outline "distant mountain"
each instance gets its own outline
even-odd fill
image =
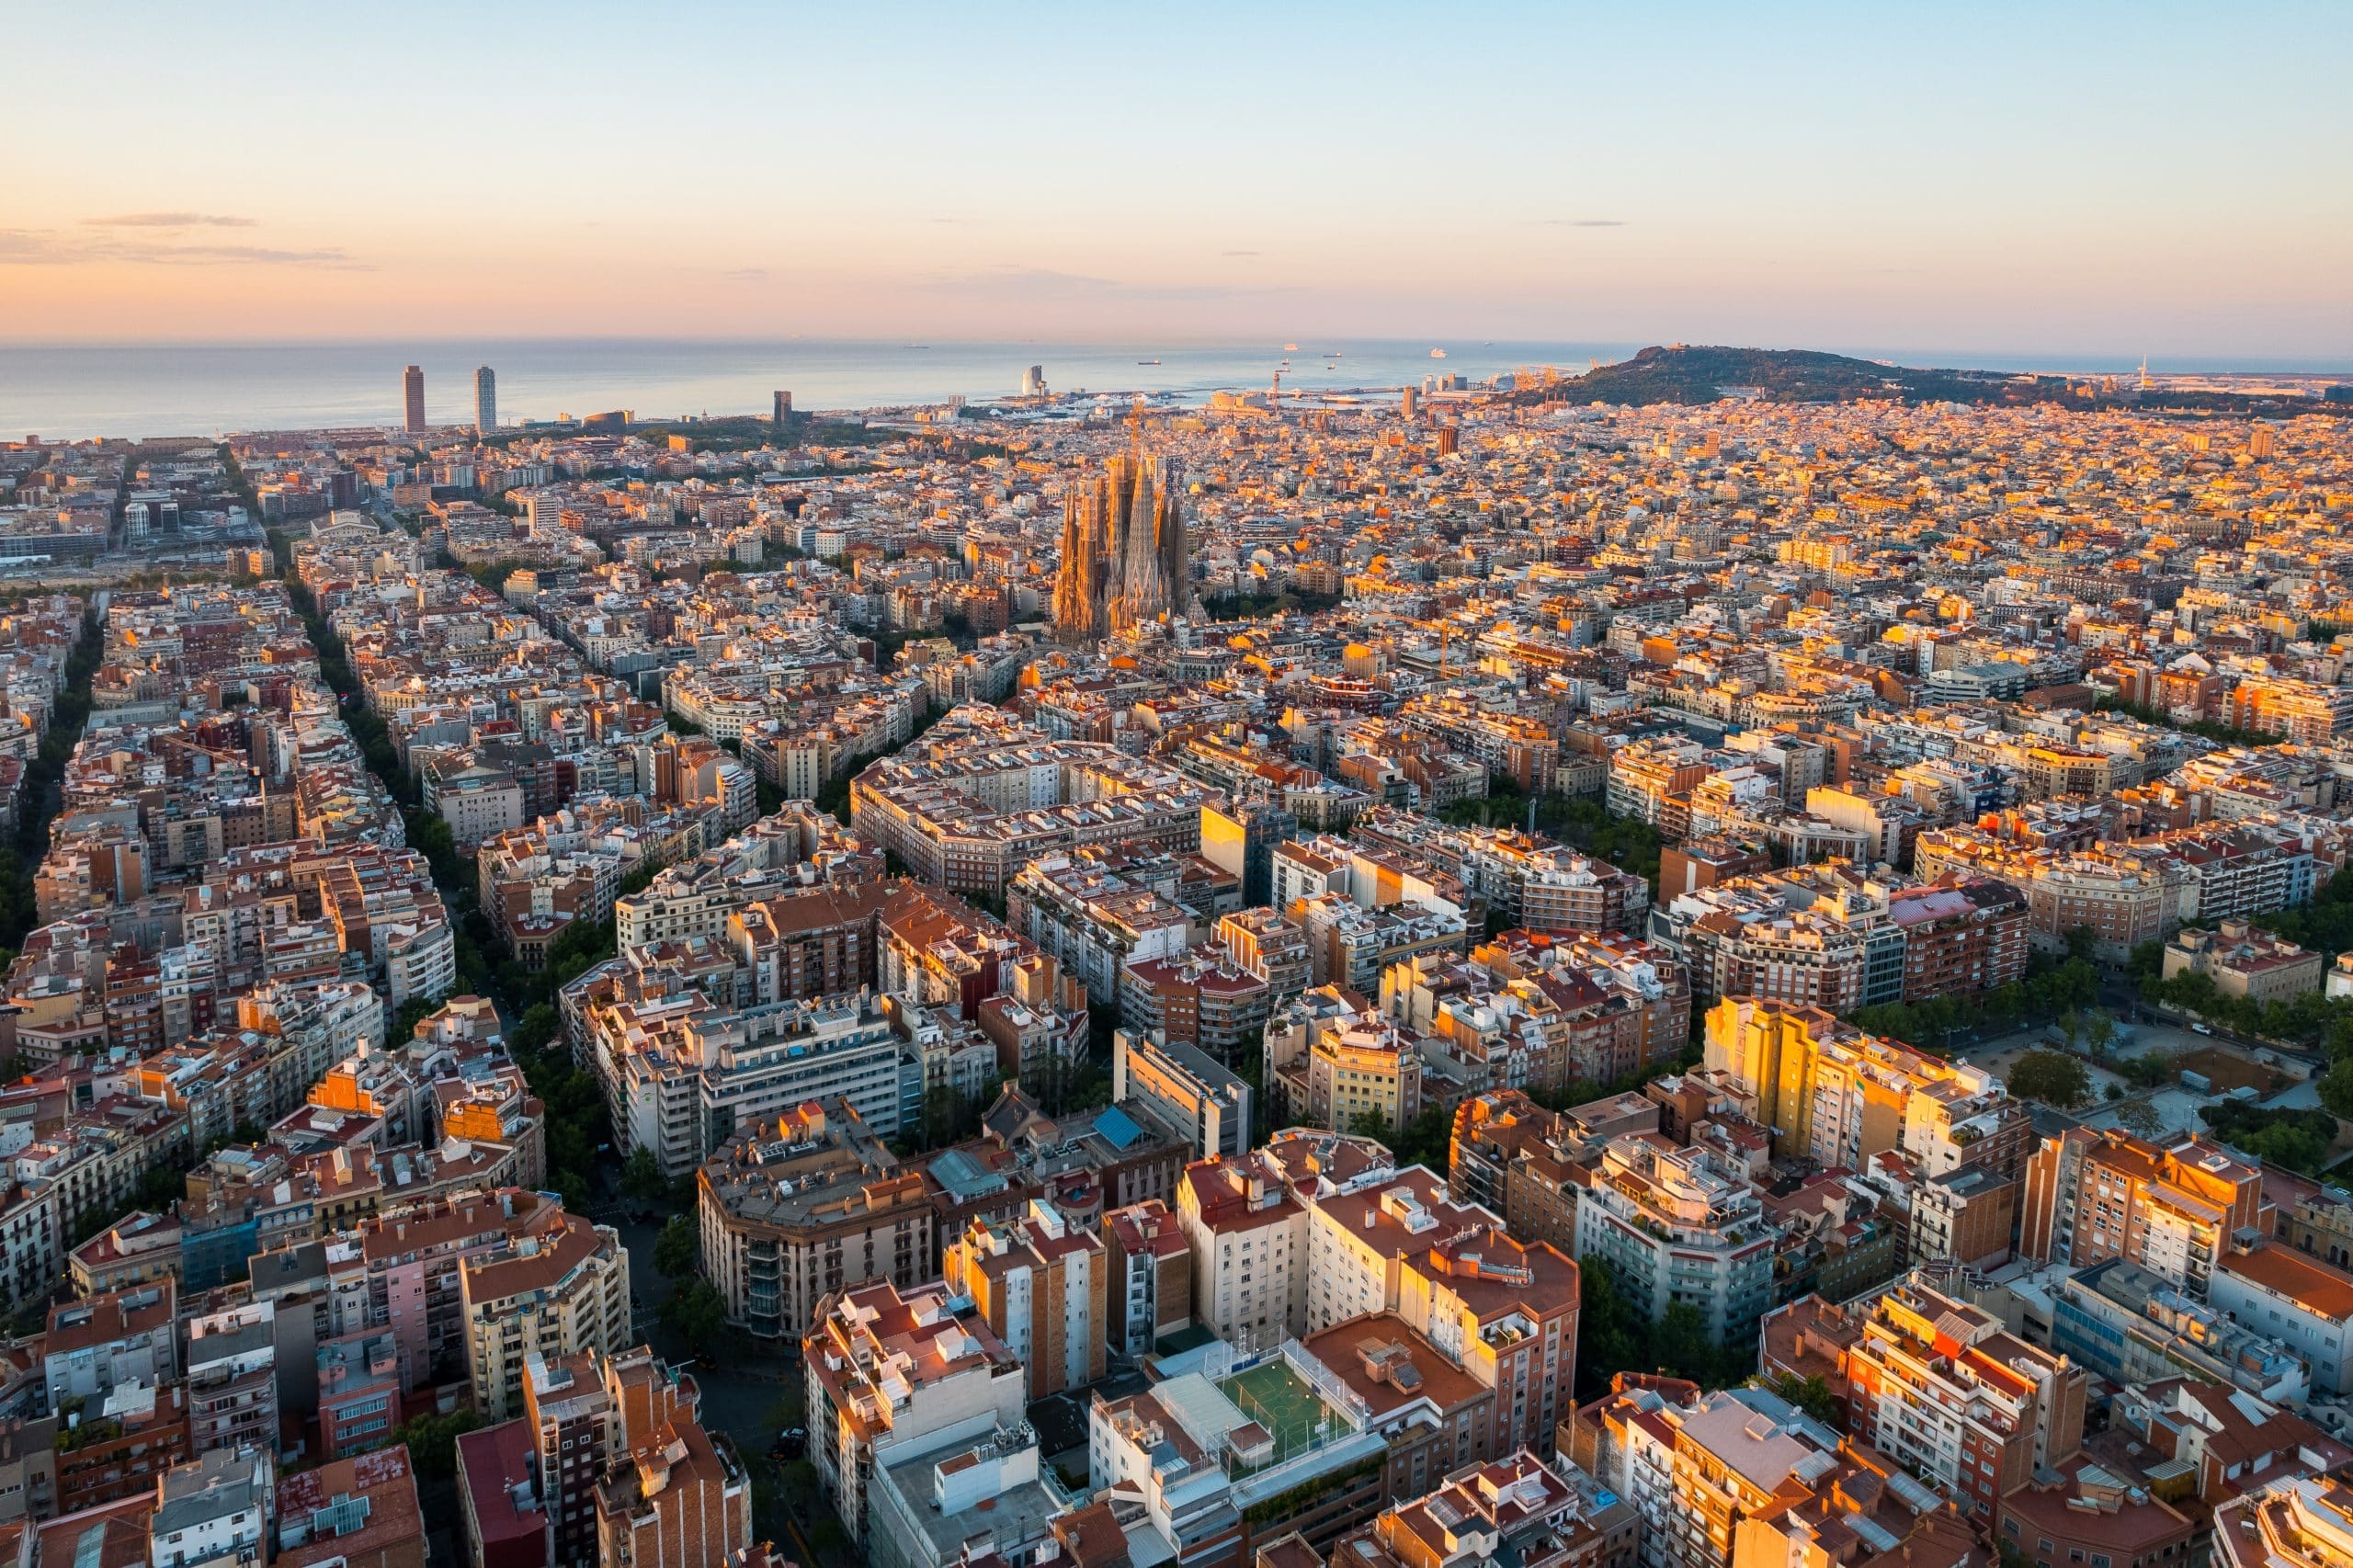
[[[2062,402],[2076,407],[2122,406],[2144,401],[2135,378],[2120,376],[2106,381],[2027,373],[1901,367],[1825,352],[1678,345],[1644,347],[1631,359],[1597,368],[1548,388],[1532,388],[1509,394],[1514,402],[1588,404],[1708,403],[1726,397],[1756,397],[1774,402],[1826,403],[1867,399],[1997,404]],[[2153,407],[2241,412],[2344,412],[2347,405],[2324,405],[2314,399],[2253,398],[2229,393],[2162,392],[2146,394]]]

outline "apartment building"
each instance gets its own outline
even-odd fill
[[[1193,1046],[1222,1062],[1231,1062],[1257,1042],[1279,994],[1275,986],[1242,964],[1222,942],[1193,948],[1178,958],[1130,960],[1119,972],[1118,992],[1121,1021],[1131,1032],[1158,1034],[1175,1044]],[[1305,988],[1304,939],[1302,943],[1298,990]]]
[[[739,1129],[697,1173],[702,1269],[726,1301],[729,1320],[759,1338],[799,1338],[809,1331],[818,1301],[847,1286],[881,1278],[908,1289],[929,1278],[935,1249],[935,1216],[920,1173],[905,1167],[847,1102],[836,1098],[802,1104],[774,1119]]]
[[[2111,1257],[2123,1257],[2200,1301],[2208,1300],[2210,1284],[2235,1233],[2247,1228],[2266,1236],[2274,1229],[2274,1209],[2263,1193],[2262,1173],[2211,1143],[2191,1139],[2163,1149],[2120,1129],[2099,1131],[2074,1128],[2044,1140],[2029,1161],[2021,1206],[2019,1250],[2028,1256],[2082,1268]]]
[[[866,1541],[869,1490],[873,1477],[894,1462],[954,1442],[1022,1429],[1028,1381],[1023,1368],[973,1306],[962,1304],[945,1280],[904,1292],[890,1282],[878,1280],[824,1299],[802,1348],[810,1459],[817,1469],[821,1488],[854,1544]]]
[[[1427,1170],[1415,1166],[1383,1181],[1358,1182],[1308,1202],[1306,1327],[1313,1334],[1348,1319],[1398,1309],[1406,1259],[1469,1231],[1487,1229],[1500,1223],[1495,1214],[1476,1206],[1449,1201],[1446,1186]]]
[[[1283,1104],[1273,1113],[1336,1131],[1354,1131],[1360,1119],[1370,1119],[1394,1135],[1420,1113],[1424,1074],[1418,1036],[1378,1010],[1362,1006],[1352,994],[1334,985],[1308,992],[1270,1018],[1265,1039],[1265,1068],[1267,1083]]]
[[[1771,1295],[1774,1261],[1779,1240],[1745,1172],[1711,1147],[1676,1148],[1658,1136],[1628,1135],[1609,1139],[1596,1164],[1569,1173],[1577,1200],[1574,1233],[1581,1256],[1607,1261],[1620,1294],[1655,1324],[1675,1305],[1688,1306],[1705,1318],[1711,1341],[1727,1344],[1752,1343]]]
[[[1180,959],[1190,943],[1191,917],[1147,886],[1136,885],[1119,874],[1117,858],[1095,853],[1050,855],[1022,867],[1005,890],[1006,926],[1057,960],[1096,996],[1117,996],[1122,969],[1128,964]]]
[[[2212,1307],[2249,1331],[2273,1337],[2308,1364],[2312,1388],[2316,1394],[2342,1394],[2353,1388],[2353,1276],[2319,1259],[2273,1243],[2237,1236],[2229,1243],[2209,1278],[2207,1297]]]
[[[1113,1033],[1112,1101],[1151,1119],[1172,1138],[1190,1145],[1191,1158],[1240,1157],[1253,1147],[1251,1091],[1248,1084],[1201,1051],[1158,1035],[1121,1029]]]
[[[1764,1388],[1747,1387],[1706,1392],[1681,1380],[1620,1371],[1608,1395],[1576,1408],[1562,1437],[1576,1467],[1631,1505],[1638,1519],[1635,1561],[1643,1568],[1729,1568],[1745,1559],[1740,1551],[1747,1521],[1776,1514],[1830,1481],[1838,1467],[1838,1436]]]
[[[1306,1208],[1287,1190],[1279,1170],[1262,1151],[1238,1157],[1200,1160],[1188,1165],[1177,1188],[1176,1215],[1191,1250],[1193,1317],[1212,1334],[1245,1351],[1269,1349],[1304,1330],[1307,1220]]]
[[[631,1317],[627,1254],[615,1231],[556,1210],[541,1225],[490,1252],[468,1256],[459,1265],[468,1370],[478,1408],[493,1422],[519,1413],[528,1357],[558,1358],[590,1351],[609,1353],[629,1344]]]
[[[1842,1310],[1814,1298],[1788,1309],[1815,1345],[1833,1345],[1856,1436],[1930,1482],[1974,1520],[1991,1521],[2005,1497],[2027,1484],[2036,1471],[2056,1468],[2077,1453],[2083,1437],[2089,1374],[2065,1357],[2028,1344],[1983,1310],[1937,1290],[1915,1273],[1864,1305]]]
[[[1766,999],[1727,998],[1708,1015],[1705,1066],[1754,1099],[1756,1119],[1772,1131],[1775,1151],[1859,1171],[1870,1155],[1892,1150],[1905,1153],[1927,1177],[1963,1169],[1982,1170],[1996,1182],[2015,1182],[2023,1173],[2031,1136],[2026,1113],[1998,1080],[1982,1069],[1926,1055],[1900,1043],[1862,1033],[1819,1008],[1785,1006]]]
[[[1108,1351],[1134,1362],[1153,1351],[1158,1340],[1186,1329],[1192,1322],[1192,1251],[1176,1215],[1159,1199],[1108,1210],[1101,1221],[1107,1288],[1106,1341]]]
[[[1495,1439],[1499,1449],[1528,1448],[1549,1457],[1553,1450],[1556,1426],[1571,1406],[1569,1386],[1575,1359],[1580,1303],[1577,1265],[1546,1244],[1520,1244],[1496,1227],[1463,1231],[1409,1254],[1402,1262],[1397,1315],[1483,1386],[1495,1390]]]
[[[1623,1500],[1602,1496],[1587,1477],[1550,1465],[1534,1454],[1524,1450],[1455,1470],[1420,1494],[1391,1503],[1369,1526],[1343,1540],[1333,1559],[1364,1568],[1457,1568],[1477,1560],[1514,1562],[1523,1568],[1620,1568],[1632,1560],[1636,1515]]]
[[[1110,1258],[1103,1237],[1070,1225],[1051,1203],[1033,1199],[1019,1220],[975,1220],[943,1252],[944,1278],[959,1294],[970,1298],[991,1329],[1026,1369],[1031,1400],[1097,1381],[1105,1374],[1109,1339]]]

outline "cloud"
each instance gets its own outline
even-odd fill
[[[1212,284],[1135,284],[1107,278],[1034,267],[1006,265],[970,271],[935,274],[915,286],[948,292],[1002,300],[1059,300],[1084,299],[1128,303],[1220,301],[1299,291],[1294,288]]]
[[[1560,226],[1588,229],[1627,227],[1627,221],[1611,219],[1552,219],[1540,221],[1547,226]]]
[[[348,270],[373,270],[371,264],[354,259],[340,248],[295,249],[238,244],[188,244],[153,241],[89,236],[47,230],[0,229],[0,266],[56,266],[99,262],[160,266],[212,266],[233,265],[315,267]]]
[[[212,227],[247,228],[257,226],[256,220],[246,217],[181,211],[150,211],[82,219],[85,226],[134,228],[171,228]]]

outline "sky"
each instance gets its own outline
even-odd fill
[[[9,0],[8,173],[0,181],[0,341],[249,342],[460,335],[1021,338],[1483,337],[2353,360],[2353,4],[1486,5],[738,4],[156,4]]]

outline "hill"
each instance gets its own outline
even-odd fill
[[[2323,403],[2315,399],[2242,396],[2229,393],[2159,392],[2143,396],[2127,377],[2108,384],[2055,375],[1904,367],[1819,351],[1678,345],[1645,347],[1630,358],[1554,384],[1508,394],[1513,402],[1641,405],[1662,403],[1697,404],[1743,395],[1786,403],[1830,403],[1870,399],[2016,405],[2056,401],[2084,408],[2130,405],[2216,412],[2343,413],[2353,405]]]

